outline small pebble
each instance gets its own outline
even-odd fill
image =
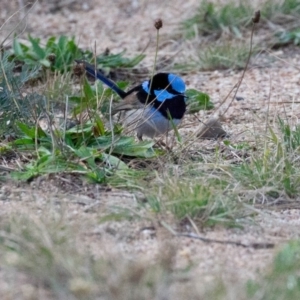
[[[236,96],[236,100],[239,101],[245,100],[244,99],[244,97],[238,96]]]

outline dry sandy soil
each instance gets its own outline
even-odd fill
[[[87,185],[78,185],[70,179],[55,178],[42,178],[28,185],[13,186],[9,183],[2,185],[0,193],[1,215],[8,215],[15,212],[37,214],[34,218],[60,205],[64,211],[64,217],[71,222],[78,223],[79,233],[83,243],[89,246],[95,256],[115,255],[134,260],[145,260],[154,261],[162,248],[163,241],[169,239],[176,248],[176,266],[181,267],[193,265],[193,278],[200,278],[203,284],[212,282],[216,275],[229,283],[237,280],[244,281],[255,278],[271,263],[274,254],[283,243],[292,238],[299,237],[300,209],[289,209],[266,211],[259,211],[257,217],[245,229],[225,229],[221,227],[201,230],[201,236],[221,240],[241,242],[249,247],[227,244],[209,243],[185,237],[174,237],[165,229],[150,221],[137,221],[109,222],[99,226],[98,220],[101,216],[115,209],[116,205],[133,208],[138,204],[135,195],[121,190],[108,190]],[[192,14],[198,2],[194,0],[155,0],[149,1],[123,0],[107,1],[101,0],[77,1],[67,5],[53,0],[37,3],[29,12],[23,36],[27,33],[46,39],[50,36],[63,34],[75,36],[80,46],[85,48],[94,49],[99,53],[108,48],[113,52],[126,49],[128,54],[136,54],[145,50],[147,57],[142,66],[150,68],[154,58],[155,42],[155,30],[152,22],[159,17],[164,20],[159,58],[171,58],[175,61],[187,56],[191,50],[183,41],[171,40],[178,30],[179,22]],[[238,93],[244,100],[234,102],[224,117],[224,125],[232,140],[250,140],[253,135],[263,131],[268,108],[272,111],[271,116],[278,112],[286,114],[297,123],[300,112],[296,103],[283,105],[282,102],[292,102],[299,97],[300,90],[299,56],[287,50],[280,50],[270,54],[271,60],[264,61],[263,53],[253,57],[244,81]],[[240,77],[241,71],[194,72],[183,76],[189,87],[199,89],[208,93],[217,107]],[[2,1],[1,5],[0,20],[4,20],[18,7],[18,3]],[[250,243],[270,242],[276,244],[273,249],[255,249]],[[187,119],[184,131],[194,130],[194,120]],[[1,32],[1,38],[6,35],[10,27],[6,26]],[[201,112],[199,116],[205,119],[211,113]],[[205,141],[198,146],[205,147],[211,143]]]

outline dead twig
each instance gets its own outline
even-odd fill
[[[175,236],[180,237],[186,237],[200,240],[207,243],[211,243],[226,244],[243,247],[245,248],[264,249],[270,249],[275,247],[275,244],[273,243],[268,242],[262,243],[255,242],[246,244],[238,241],[225,240],[209,239],[211,238],[202,237],[198,234],[190,233],[179,233],[177,232],[167,224],[161,220],[160,224]]]
[[[226,244],[243,247],[245,248],[264,249],[270,249],[275,247],[275,244],[273,243],[267,242],[257,243],[259,242],[248,243],[248,244],[237,241],[225,240],[209,239],[211,238],[202,237],[198,235],[191,233],[177,233],[176,236],[179,236],[191,238],[200,240],[207,243],[211,243]]]

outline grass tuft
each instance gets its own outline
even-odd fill
[[[238,166],[233,166],[232,171],[235,177],[246,189],[255,191],[256,189],[258,195],[268,198],[269,195],[274,202],[277,199],[298,197],[297,196],[300,192],[300,176],[298,158],[299,145],[300,140],[299,137],[300,131],[298,125],[294,130],[281,119],[278,120],[280,132],[277,135],[270,127],[270,137],[269,142],[266,142],[263,151],[252,156],[249,163],[248,161]],[[255,202],[256,197],[252,198]]]
[[[172,175],[164,170],[163,174],[158,177],[153,187],[150,191],[145,191],[147,200],[147,204],[151,210],[162,215],[171,213],[179,223],[186,221],[190,218],[202,226],[212,226],[219,223],[229,226],[235,226],[235,218],[239,218],[236,208],[239,204],[234,199],[233,192],[227,179],[221,172],[217,171],[217,165],[215,170],[202,171],[200,165],[196,164],[190,165],[191,162],[187,162],[186,171],[180,174],[174,174]],[[228,192],[224,193],[225,189]]]
[[[240,31],[241,27],[246,27],[251,25],[251,19],[248,17],[253,14],[254,10],[250,3],[247,1],[241,1],[237,5],[235,1],[230,1],[223,5],[219,6],[210,1],[202,0],[194,16],[183,23],[183,26],[187,37],[189,38],[193,37],[198,34],[204,36],[213,34],[217,36],[221,34],[223,31],[229,34],[233,34],[237,36],[241,35]]]
[[[241,69],[245,66],[245,62],[248,56],[249,52],[249,46],[244,43],[226,42],[227,43],[218,44],[213,46],[209,46],[206,48],[199,50],[198,55],[198,59],[195,63],[201,70],[232,69]]]
[[[275,299],[288,299],[295,300],[299,298],[300,289],[299,276],[299,270],[300,242],[297,240],[288,243],[284,245],[280,251],[276,256],[270,270],[259,282],[253,281],[249,281],[247,285],[248,295],[247,299],[251,299],[255,300],[264,299],[268,300]]]
[[[104,246],[101,250],[102,255],[94,255],[88,247],[83,245],[82,241],[89,238],[81,227],[76,223],[70,223],[62,209],[54,211],[51,207],[44,216],[22,214],[14,215],[0,221],[0,255],[2,259],[2,269],[9,273],[15,279],[10,285],[15,293],[24,293],[24,284],[20,284],[17,279],[21,273],[28,286],[33,290],[33,294],[38,294],[46,290],[49,297],[57,299],[94,299],[98,298],[107,299],[150,299],[154,296],[161,297],[176,280],[176,275],[180,274],[180,270],[173,270],[172,262],[174,257],[174,251],[165,245],[155,263],[149,266],[145,261],[137,260],[127,260],[123,255]]]

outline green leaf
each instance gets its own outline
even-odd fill
[[[110,154],[103,153],[103,161],[110,165],[110,167],[113,167],[118,169],[119,170],[126,170],[130,168],[123,162],[123,161],[116,157]]]
[[[35,128],[37,127],[30,128],[27,124],[19,122],[17,122],[17,125],[22,132],[29,137],[33,139],[34,138],[36,137],[36,132],[37,134],[37,138],[46,137],[47,137],[47,134],[39,127]]]
[[[144,59],[146,55],[142,54],[140,54],[138,55],[128,62],[126,66],[125,64],[125,67],[130,68],[132,68],[137,65]]]
[[[107,170],[103,168],[97,168],[90,172],[87,172],[86,175],[89,179],[96,183],[105,183],[106,181],[106,176]]]
[[[60,36],[58,42],[58,44],[57,45],[60,52],[63,52],[67,43],[67,37],[65,36]]]
[[[14,38],[13,43],[13,50],[15,55],[19,58],[24,57],[24,53],[22,49],[21,45],[17,39],[18,38]]]
[[[187,100],[187,104],[189,108],[189,112],[191,113],[195,113],[201,110],[209,110],[213,108],[214,106],[210,99],[209,95],[200,91],[193,89],[188,89],[186,92]]]
[[[33,50],[36,55],[40,61],[46,57],[46,52],[40,47],[39,43],[39,39],[35,39],[33,38],[29,35],[29,39],[32,45]]]
[[[96,57],[97,66],[100,68],[122,68],[120,67],[127,68],[131,68],[135,66],[139,63],[145,58],[145,54],[140,54],[133,58],[134,59],[125,58],[124,55],[125,52],[119,52],[121,53],[107,55],[103,55],[103,54]]]
[[[103,122],[99,116],[97,115],[96,114],[95,119],[96,124],[94,126],[94,131],[96,130],[99,136],[100,135],[104,135],[105,133],[105,127]]]
[[[152,141],[145,141],[137,143],[134,142],[134,138],[133,137],[130,143],[124,139],[120,139],[121,142],[117,142],[117,143],[113,148],[113,153],[116,154],[124,155],[132,157],[149,158],[155,157],[158,155],[157,154],[153,149],[154,142]]]
[[[19,149],[22,148],[23,145],[25,149],[31,148],[29,149],[34,149],[35,147],[34,139],[32,138],[21,138],[19,139],[18,139],[12,142],[12,145],[17,146]],[[30,145],[32,147],[27,147]]]
[[[92,150],[84,146],[82,146],[78,149],[75,149],[74,153],[81,159],[86,161],[89,167],[90,167],[93,169],[97,168],[98,167],[96,163],[95,162],[95,158],[101,156],[98,152],[98,155],[94,155],[94,154]]]
[[[50,37],[47,42],[46,45],[46,49],[54,49],[55,45],[56,37],[54,36],[52,37]]]
[[[94,93],[92,88],[89,83],[87,79],[85,77],[83,88],[84,94],[86,99],[90,99],[94,98]]]
[[[38,61],[40,62],[39,63],[48,68],[49,66],[50,68],[51,64],[49,60],[47,59],[42,59]]]

